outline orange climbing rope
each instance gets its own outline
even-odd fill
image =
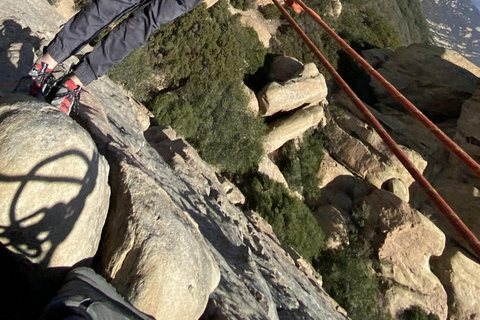
[[[277,0],[272,0],[290,24],[316,56],[321,63],[330,74],[335,82],[346,94],[365,118],[391,150],[424,191],[434,204],[453,226],[462,237],[469,245],[480,259],[480,242],[453,210],[438,193],[408,158],[369,110],[327,60],[299,26]],[[312,10],[307,7],[299,0],[293,0],[298,2],[303,9],[308,12]],[[391,87],[397,92],[395,88]]]
[[[326,24],[317,13],[306,5],[300,0],[289,0],[293,1],[303,9],[339,44],[341,48],[351,56],[363,69],[380,83],[394,99],[398,101],[403,106],[418,120],[434,134],[440,142],[446,146],[450,150],[475,174],[480,178],[480,165],[475,161],[451,139],[444,133],[404,96],[365,60]]]

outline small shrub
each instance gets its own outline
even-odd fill
[[[338,252],[334,251],[328,251],[323,253],[315,262],[316,269],[322,274],[323,280],[323,287],[328,294],[344,308],[346,309],[349,317],[354,320],[375,319],[389,319],[389,316],[383,313],[381,306],[381,294],[379,288],[378,282],[370,265],[369,259],[360,257],[356,254],[355,249],[347,248],[346,250]]]
[[[251,175],[245,178],[245,182],[240,186],[246,197],[246,207],[257,212],[271,224],[280,241],[284,244],[289,245],[297,251],[306,259],[311,261],[313,258],[317,257],[324,248],[324,238],[322,229],[320,228],[308,207],[300,200],[290,195],[289,191],[281,184],[273,181],[263,176]]]
[[[280,19],[280,18],[282,15],[278,8],[273,4],[266,4],[268,5],[261,6],[259,9],[260,13],[261,12],[265,19],[271,20]]]
[[[138,100],[143,101],[148,101],[155,88],[155,80],[154,82],[155,75],[151,67],[150,56],[146,49],[142,47],[133,52],[122,62],[109,70],[108,75],[112,80],[124,86],[128,90],[133,93]]]
[[[418,306],[413,306],[410,308],[405,310],[401,315],[401,320],[438,320],[440,319],[438,315],[431,313],[429,314],[420,307]]]
[[[74,0],[74,9],[76,10],[80,10],[84,8],[87,4],[91,2],[91,0]]]
[[[265,126],[261,117],[256,117],[246,111],[247,98],[241,86],[245,74],[254,73],[263,63],[266,51],[252,28],[246,28],[241,24],[239,16],[232,16],[229,12],[226,0],[221,0],[208,10],[204,4],[200,5],[188,14],[165,25],[150,38],[148,50],[152,61],[152,67],[163,72],[168,83],[176,89],[167,95],[161,94],[148,104],[161,123],[169,124],[188,139],[205,160],[215,165],[221,170],[232,172],[245,172],[258,163],[263,151],[262,142],[265,131]]]
[[[235,8],[241,10],[246,11],[250,9],[253,9],[254,7],[255,0],[230,0],[230,4]]]
[[[320,132],[307,134],[297,150],[293,141],[288,142],[281,148],[278,162],[279,167],[286,179],[291,189],[300,192],[306,199],[317,199],[320,195],[320,188],[319,190],[320,179],[316,176],[323,157],[323,139]]]

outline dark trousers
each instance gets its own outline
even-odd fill
[[[74,73],[85,86],[105,74],[111,67],[120,62],[130,53],[144,44],[152,33],[162,25],[193,9],[201,0],[92,0],[86,7],[70,19],[47,47],[46,52],[50,54],[54,60],[60,63],[77,52],[101,31],[129,11],[133,10],[132,14],[113,29],[107,38],[96,45],[92,52],[86,55],[75,68]]]

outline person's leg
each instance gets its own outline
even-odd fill
[[[162,25],[193,9],[202,0],[150,0],[132,13],[130,17],[125,20],[115,27],[108,37],[95,46],[92,52],[86,55],[74,70],[74,74],[83,85],[87,85],[98,78],[102,76],[114,65],[119,63],[130,53],[144,44],[152,33]]]
[[[72,55],[76,53],[82,48],[93,38],[109,25],[136,6],[146,0],[92,0],[90,3],[69,20],[45,49],[45,54],[36,62],[48,62],[49,68],[54,69],[57,64],[62,62]]]
[[[31,96],[36,96],[42,92],[46,84],[52,76],[53,71],[57,65],[80,50],[86,44],[106,27],[126,13],[147,0],[92,0],[90,3],[69,20],[45,49],[45,53],[36,60],[29,74],[33,80],[29,92]],[[77,85],[82,85],[78,78],[73,77]]]

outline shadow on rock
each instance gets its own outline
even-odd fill
[[[41,39],[35,36],[32,36],[30,28],[22,28],[22,26],[13,20],[5,20],[0,27],[0,70],[2,70],[0,77],[0,97],[14,90],[19,80],[28,73],[34,60],[34,51],[39,49],[41,41]]]
[[[70,150],[46,159],[38,164],[25,175],[10,175],[0,174],[0,183],[11,186],[15,191],[8,213],[9,225],[0,225],[0,239],[3,244],[0,248],[0,255],[2,263],[0,275],[0,282],[5,290],[1,290],[0,299],[4,305],[3,310],[18,319],[26,319],[37,315],[55,292],[69,266],[63,267],[48,268],[57,248],[69,236],[85,206],[86,199],[94,190],[98,173],[98,154],[94,154],[93,159],[89,160],[85,153],[75,150]],[[67,184],[76,186],[79,190],[77,195],[67,202],[58,202],[51,206],[45,206],[27,215],[17,213],[25,205],[24,201],[26,197],[32,197],[32,188],[28,188],[29,184],[40,183],[45,184],[52,184],[61,190]],[[74,156],[87,164],[88,169],[83,179],[79,179],[74,177],[45,175],[41,173],[43,168],[63,158]],[[80,261],[77,265],[83,265],[87,261]]]

